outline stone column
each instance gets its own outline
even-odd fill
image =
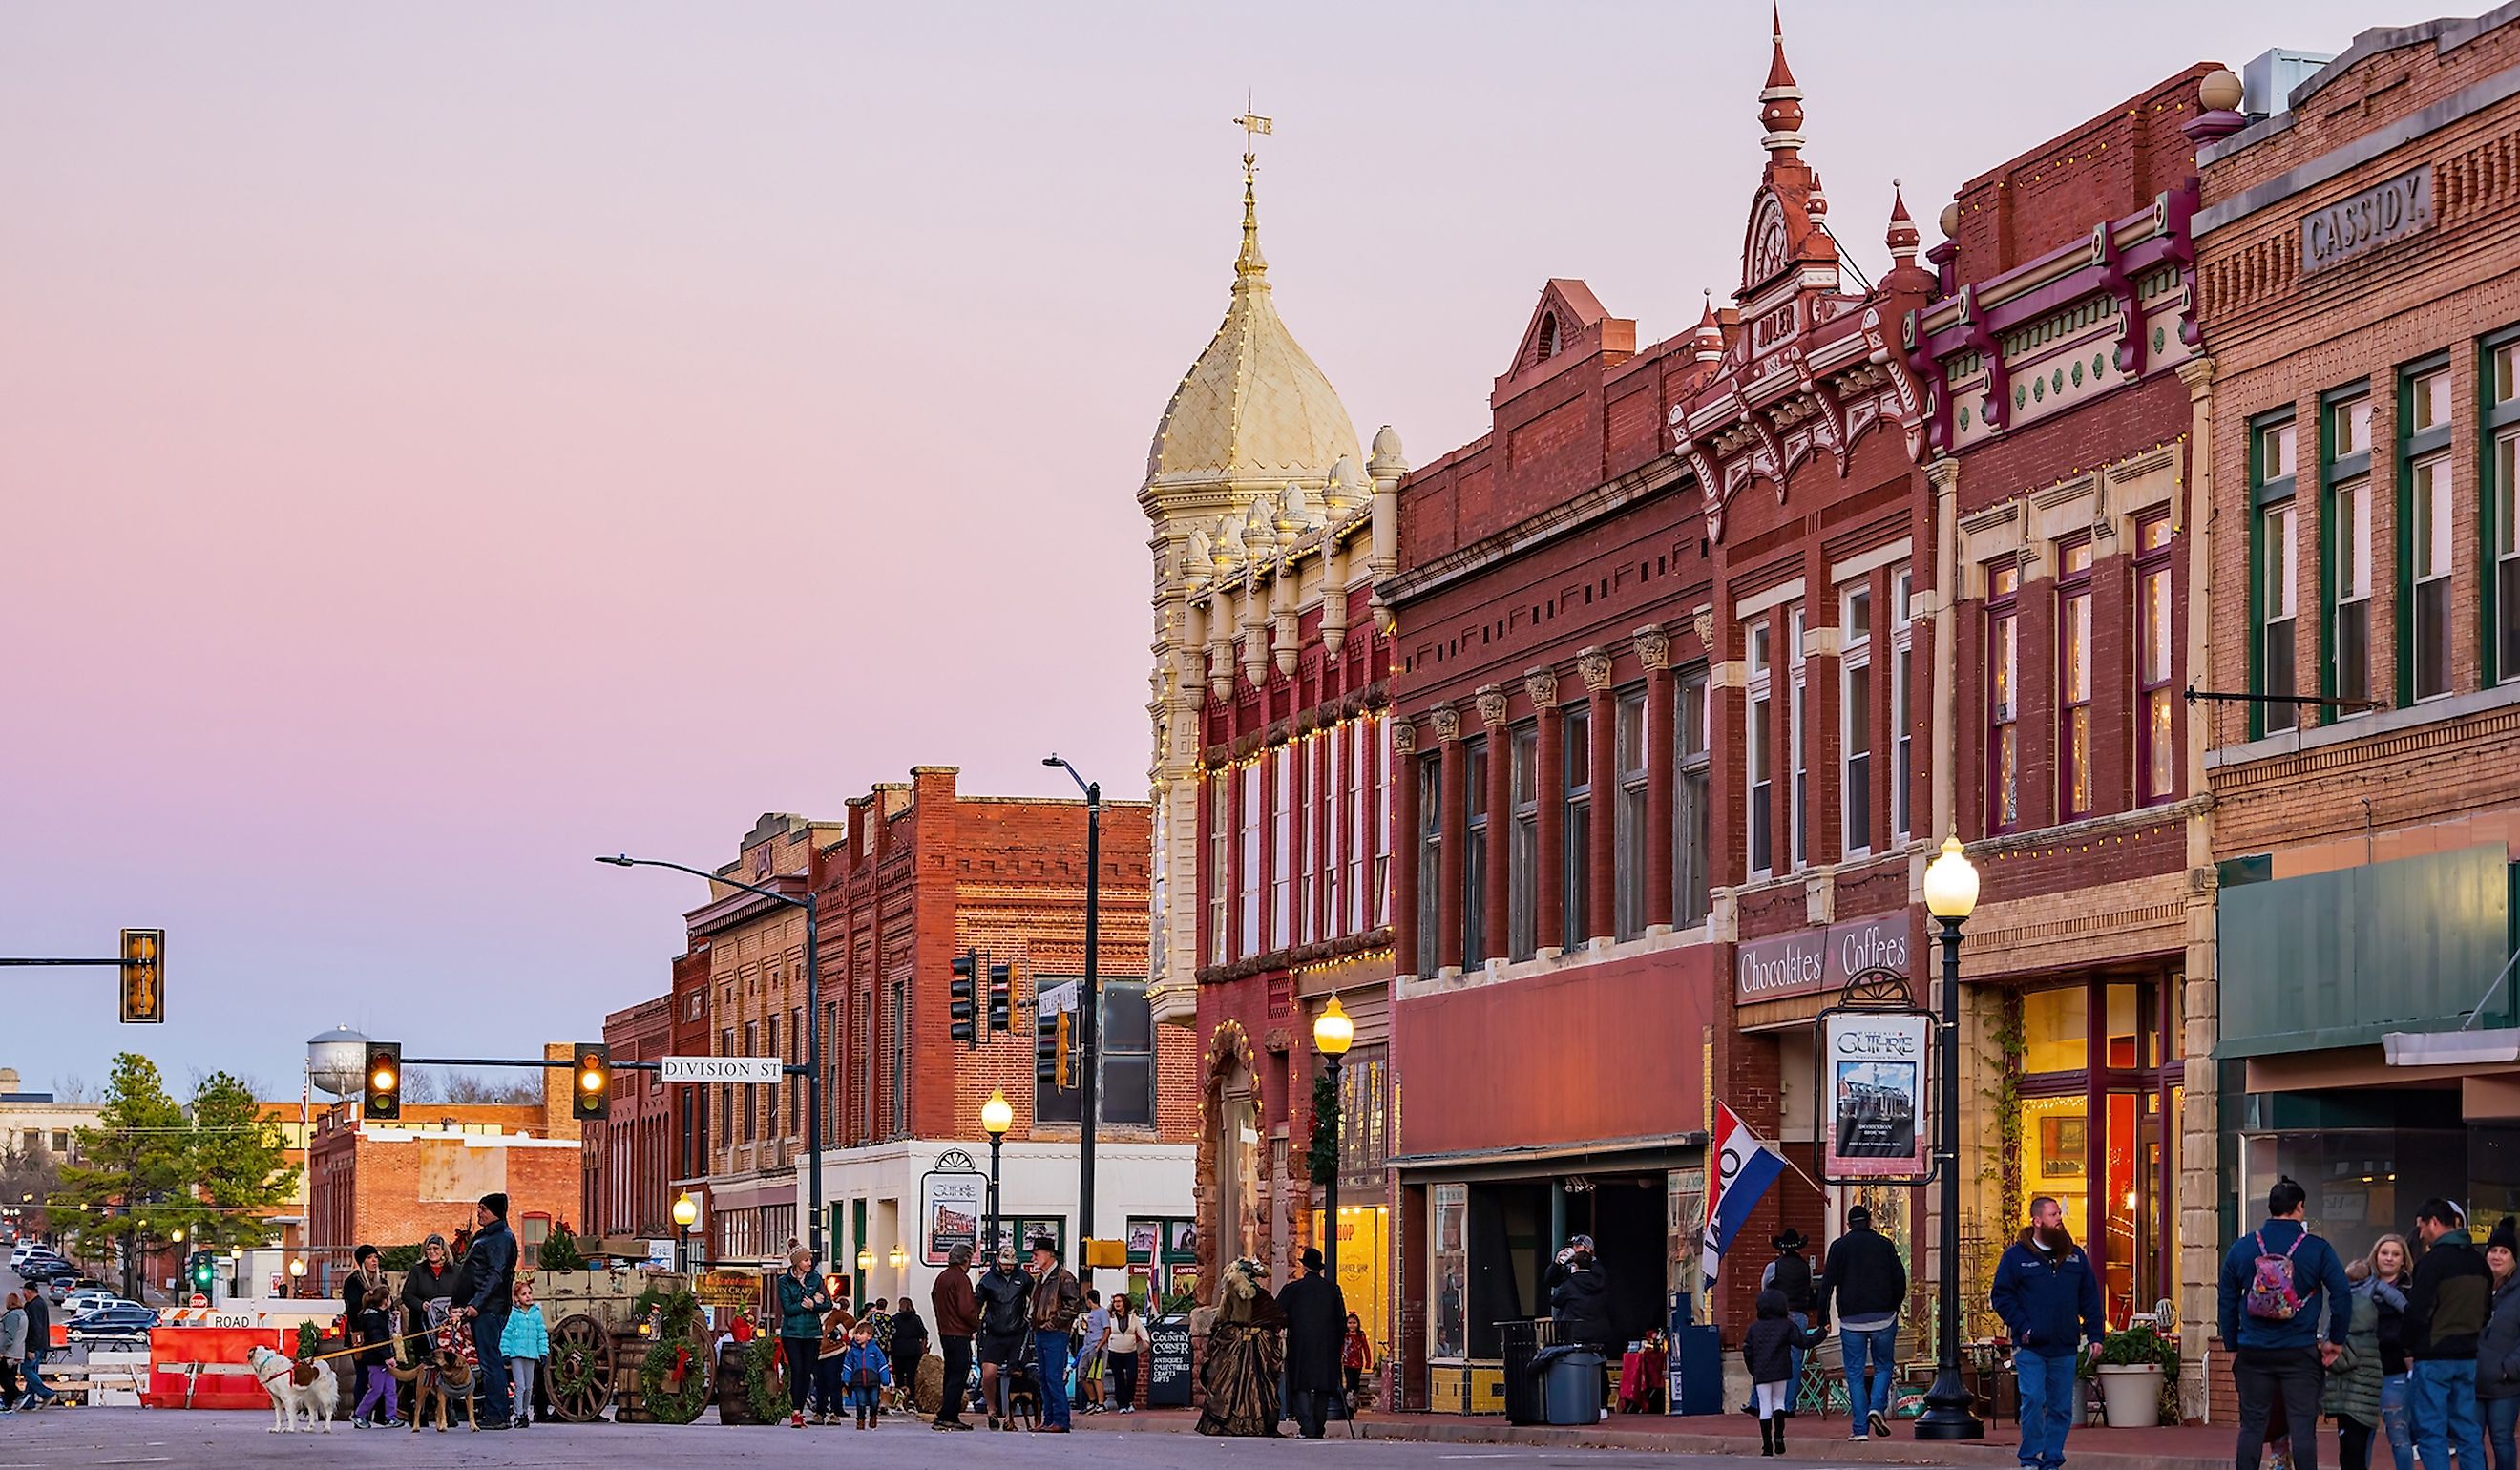
[[[1462,965],[1463,938],[1462,911],[1466,825],[1465,753],[1461,740],[1461,712],[1447,701],[1435,705],[1430,712],[1442,762],[1440,874],[1438,900],[1438,947],[1439,974],[1458,975]]]
[[[1481,686],[1475,696],[1481,723],[1487,733],[1488,765],[1485,802],[1488,815],[1488,854],[1482,893],[1473,897],[1481,904],[1489,957],[1512,957],[1508,927],[1512,819],[1510,779],[1511,761],[1510,735],[1507,726],[1508,696],[1502,685]]]
[[[1958,460],[1946,456],[1925,466],[1935,498],[1935,583],[1931,597],[1933,674],[1931,692],[1931,829],[1920,834],[1930,847],[1956,831],[1956,721],[1958,639],[1956,622],[1959,584],[1957,510]]]
[[[2185,958],[2183,980],[2184,1090],[2180,1127],[2178,1205],[2181,1229],[2179,1313],[2200,1339],[2208,1335],[2201,1324],[2214,1320],[2220,1255],[2221,1129],[2214,1049],[2219,1041],[2216,921],[2218,886],[2215,837],[2205,763],[2211,728],[2191,707],[2178,714],[2184,723],[2183,799],[2191,814],[2186,824]],[[2186,488],[2180,528],[2188,552],[2186,597],[2173,603],[2186,608],[2183,646],[2188,682],[2208,679],[2209,637],[2217,612],[2210,526],[2214,523],[2213,396],[2214,359],[2201,357],[2177,369],[2191,394],[2191,425],[2186,444]],[[2182,1415],[2202,1416],[2209,1392],[2197,1353],[2182,1354],[2181,1395]]]
[[[1552,958],[1565,949],[1566,918],[1563,900],[1563,718],[1558,702],[1558,678],[1553,668],[1543,666],[1525,672],[1525,690],[1538,715],[1537,787],[1536,941],[1539,956]]]
[[[1644,917],[1647,933],[1669,933],[1674,921],[1674,812],[1677,747],[1675,738],[1676,693],[1670,663],[1670,634],[1659,625],[1647,625],[1635,631],[1633,641],[1647,677],[1645,727],[1647,778]]]
[[[1586,938],[1605,941],[1615,936],[1615,815],[1617,779],[1615,769],[1615,695],[1611,688],[1613,657],[1609,650],[1596,646],[1578,650],[1579,671],[1587,687],[1591,711],[1589,768],[1590,788],[1589,877],[1585,918]]]
[[[1392,748],[1391,790],[1392,811],[1391,841],[1392,872],[1390,921],[1395,975],[1420,975],[1418,907],[1420,816],[1417,757],[1417,729],[1413,722],[1393,711],[1388,715]]]

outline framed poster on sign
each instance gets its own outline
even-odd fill
[[[957,1150],[940,1157],[938,1167],[922,1175],[919,1208],[922,1262],[929,1266],[944,1266],[956,1245],[977,1246],[986,1208],[986,1177],[970,1166],[968,1157]]]
[[[1820,1015],[1818,1098],[1821,1102],[1822,1179],[1834,1183],[1922,1181],[1931,1173],[1930,1138],[1926,1105],[1927,1060],[1932,1043],[1932,1018],[1912,1006],[1857,1005],[1834,1006]]]

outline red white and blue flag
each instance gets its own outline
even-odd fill
[[[1702,1270],[1705,1290],[1711,1292],[1717,1282],[1724,1251],[1785,1168],[1785,1160],[1768,1143],[1756,1136],[1728,1106],[1717,1104],[1713,1163],[1707,1195],[1702,1249]]]

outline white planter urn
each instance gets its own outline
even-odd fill
[[[2159,1425],[2161,1417],[2162,1367],[2157,1363],[2103,1365],[2096,1369],[2100,1382],[2106,1425],[2111,1428],[2147,1428]]]

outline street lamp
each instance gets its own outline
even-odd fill
[[[1337,1134],[1343,1120],[1338,1116],[1339,1075],[1342,1060],[1352,1045],[1355,1027],[1334,994],[1330,997],[1313,1025],[1314,1041],[1326,1063],[1333,1105],[1332,1141],[1332,1167],[1324,1184],[1324,1252],[1327,1275],[1333,1283],[1337,1280],[1338,1213]]]
[[[1099,782],[1087,782],[1072,765],[1053,751],[1042,764],[1065,770],[1083,792],[1088,810],[1084,976],[1081,983],[1082,1039],[1080,1051],[1079,1198],[1078,1230],[1080,1240],[1095,1238],[1096,1138],[1099,1110],[1099,1071],[1097,1063],[1100,1022],[1099,961],[1099,841],[1102,796]]]
[[[1000,1241],[1000,1156],[1004,1136],[1012,1127],[1013,1111],[1000,1088],[993,1090],[992,1095],[981,1107],[981,1122],[990,1138],[990,1176],[988,1205],[988,1237],[984,1253],[994,1255]]]
[[[1936,1374],[1913,1433],[1920,1442],[1983,1439],[1984,1427],[1972,1411],[1972,1399],[1959,1377],[1958,1211],[1959,1207],[1958,952],[1962,925],[1973,911],[1979,892],[1980,876],[1953,833],[1924,872],[1923,885],[1927,910],[1940,925],[1943,952],[1939,1121],[1939,1337]]]
[[[891,1270],[897,1274],[905,1269],[908,1259],[906,1249],[897,1243],[888,1251],[887,1264]]]
[[[678,1271],[689,1274],[689,1237],[697,1228],[699,1213],[698,1201],[688,1190],[678,1198],[672,1208],[672,1218],[678,1227],[677,1250]]]
[[[301,1257],[295,1257],[289,1262],[287,1270],[291,1279],[289,1293],[292,1299],[301,1295],[302,1280],[307,1270],[306,1261]]]
[[[634,859],[624,854],[595,859],[601,863],[623,868],[652,867],[679,871],[803,910],[805,929],[804,947],[806,1037],[807,1127],[809,1212],[808,1242],[817,1260],[824,1258],[825,1225],[823,1167],[823,1053],[821,1046],[822,1007],[820,1002],[819,934],[817,910],[811,889],[812,877],[810,854],[806,877],[807,891],[803,898],[664,860]]]

